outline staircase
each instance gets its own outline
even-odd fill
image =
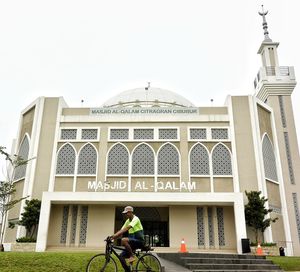
[[[274,264],[271,260],[267,260],[265,256],[245,255],[231,254],[197,253],[156,253],[159,257],[173,262],[177,264],[185,267],[194,272],[238,272],[245,271],[252,272],[283,271],[280,267]]]

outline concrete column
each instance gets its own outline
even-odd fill
[[[247,238],[246,227],[245,217],[244,212],[244,205],[243,196],[244,195],[240,194],[234,203],[234,210],[235,226],[236,232],[237,250],[238,254],[241,254],[242,252],[241,238]]]

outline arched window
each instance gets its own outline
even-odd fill
[[[57,156],[56,173],[56,174],[61,175],[74,175],[75,167],[75,162],[76,156],[75,151],[72,145],[68,144],[65,144],[59,151]]]
[[[27,135],[25,135],[19,149],[18,156],[23,160],[28,160],[29,150],[29,139]],[[23,164],[17,167],[16,167],[14,175],[14,180],[17,180],[25,177],[26,172],[27,164]]]
[[[190,174],[193,175],[209,175],[209,157],[207,149],[202,145],[200,144],[196,144],[192,149],[190,153]]]
[[[173,145],[169,144],[165,144],[160,150],[158,154],[158,174],[161,175],[179,175],[179,155],[177,150]]]
[[[132,174],[135,175],[154,175],[154,153],[150,146],[149,146],[145,144],[140,144],[142,145],[137,146],[132,155]]]
[[[128,175],[129,159],[129,155],[127,150],[125,146],[121,144],[115,144],[110,150],[108,154],[107,165],[107,174],[110,175]]]
[[[91,144],[86,144],[81,150],[79,154],[78,165],[78,174],[83,175],[94,175],[96,174],[97,160],[97,153],[93,145]]]
[[[277,181],[278,181],[276,165],[276,161],[274,152],[273,147],[269,138],[267,135],[264,135],[262,143],[262,148],[264,167],[265,173],[265,177],[272,180]]]
[[[225,145],[221,144],[217,144],[213,150],[212,154],[213,174],[214,175],[232,175],[232,168],[231,159],[231,155],[228,149]]]

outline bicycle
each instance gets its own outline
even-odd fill
[[[106,242],[105,253],[101,253],[94,256],[90,259],[87,265],[86,272],[118,272],[117,262],[115,260],[111,255],[115,255],[125,270],[129,272],[162,272],[161,264],[157,257],[153,255],[150,251],[153,250],[150,246],[145,246],[140,250],[136,250],[133,252],[137,259],[136,265],[131,264],[128,266],[125,261],[115,250],[124,250],[124,247],[117,246],[113,245],[113,243],[109,236],[104,241]]]

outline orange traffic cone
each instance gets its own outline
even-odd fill
[[[180,250],[180,253],[187,253],[188,252],[186,246],[184,239],[185,238],[182,238]]]
[[[263,251],[261,246],[259,242],[258,243],[256,251],[256,255],[263,255]]]

